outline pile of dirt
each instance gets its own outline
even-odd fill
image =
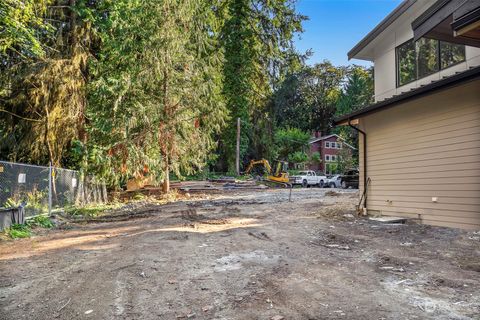
[[[325,206],[323,207],[319,210],[313,213],[318,218],[325,218],[333,220],[341,220],[343,221],[348,220],[352,220],[357,219],[355,211],[351,207],[345,208],[345,206],[341,205],[328,205],[330,206]]]
[[[340,193],[333,190],[328,190],[330,191],[325,192],[325,196],[335,196],[337,197],[341,195]]]
[[[355,244],[355,240],[350,237],[347,237],[342,235],[331,233],[320,233],[315,239],[311,241],[311,244],[333,249],[346,250],[351,250],[352,246]]]

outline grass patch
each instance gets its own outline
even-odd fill
[[[82,207],[69,207],[65,208],[65,213],[71,216],[77,217],[92,218],[96,217],[100,215],[104,212],[110,210],[118,208],[122,205],[120,204],[114,203],[116,204],[89,205]]]
[[[43,216],[37,216],[27,220],[25,224],[14,224],[9,227],[5,229],[4,233],[9,237],[13,239],[22,238],[29,238],[32,234],[32,228],[38,227],[41,228],[49,229],[54,227],[54,223],[50,219],[49,217]]]
[[[22,238],[27,238],[31,236],[31,230],[29,226],[25,224],[13,224],[11,227],[6,229],[6,232],[9,237],[13,239]]]

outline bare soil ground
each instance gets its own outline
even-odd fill
[[[29,239],[0,243],[0,319],[283,319],[410,319],[480,319],[480,233],[413,224],[387,225],[352,216],[357,194],[352,191],[325,194],[326,190],[312,188],[293,191],[292,202],[288,202],[288,190],[230,191],[194,200],[164,205],[146,204],[128,206],[94,221],[72,224],[70,229],[48,231]]]

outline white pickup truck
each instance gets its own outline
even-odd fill
[[[307,171],[300,171],[299,174],[291,177],[291,183],[295,185],[301,185],[304,187],[312,186],[316,186],[323,187],[324,183],[327,181],[327,177],[324,175],[318,175],[313,171],[309,170]]]

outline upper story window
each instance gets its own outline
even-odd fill
[[[342,149],[342,144],[338,142],[334,142],[326,141],[325,143],[325,147],[327,148],[338,149]]]
[[[424,77],[461,62],[465,61],[465,46],[432,39],[423,38],[415,42],[411,39],[396,48],[396,57],[397,87],[407,84],[413,81]]]

